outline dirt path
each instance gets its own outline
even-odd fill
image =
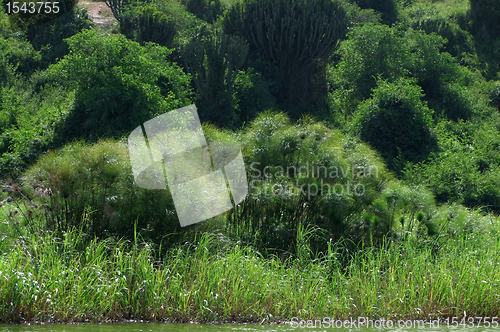
[[[89,14],[92,18],[95,24],[101,26],[108,26],[114,24],[115,20],[111,11],[109,7],[103,2],[98,2],[84,1],[80,0],[78,3],[78,6],[87,8]]]

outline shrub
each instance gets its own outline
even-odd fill
[[[112,35],[104,37],[93,31],[85,31],[67,40],[72,52],[49,70],[50,76],[54,83],[72,86],[76,88],[75,106],[60,133],[62,141],[75,137],[83,137],[94,140],[100,137],[120,136],[141,124],[146,120],[170,110],[178,108],[190,103],[189,77],[183,73],[180,67],[167,61],[170,50],[153,44],[148,44],[143,47],[137,43],[126,39],[123,35]]]
[[[499,129],[494,127],[491,123],[473,124],[469,122],[460,122],[442,121],[438,126],[440,145],[442,151],[426,163],[414,165],[408,165],[404,171],[406,180],[415,184],[425,184],[435,195],[437,200],[441,202],[457,202],[472,208],[480,208],[484,211],[492,210],[496,212],[500,211],[500,179],[497,174],[500,163],[500,155],[497,150],[500,145],[499,135]]]
[[[398,19],[398,5],[396,0],[353,0],[360,8],[364,9],[369,8],[373,9],[382,13],[382,19],[389,23],[395,23]]]
[[[35,164],[28,169],[23,177],[23,189],[39,203],[43,204],[43,209],[47,229],[61,233],[73,227],[80,229],[92,239],[93,237],[104,238],[112,236],[134,239],[134,228],[144,238],[160,243],[163,236],[180,230],[180,225],[174,212],[174,206],[169,190],[148,190],[137,187],[134,182],[127,149],[124,143],[109,140],[90,145],[78,142],[66,145],[62,150],[48,152]]]
[[[343,42],[337,54],[341,58],[338,64],[329,68],[329,80],[331,84],[330,103],[336,121],[342,123],[349,119],[361,101],[368,99],[377,83],[377,77],[393,83],[401,78],[414,78],[425,94],[424,99],[429,102],[429,107],[436,110],[436,116],[445,116],[453,120],[462,119],[468,119],[475,114],[483,113],[485,105],[485,94],[474,86],[483,80],[480,74],[457,64],[449,53],[441,51],[445,42],[443,38],[435,34],[428,35],[423,31],[410,29],[405,31],[398,27],[391,28],[383,25],[375,26],[370,24],[354,28],[350,34],[347,41]],[[480,106],[471,101],[476,100],[481,100]]]
[[[225,9],[224,3],[220,0],[181,0],[181,3],[186,6],[187,10],[194,15],[199,18],[211,24],[221,15],[222,15]]]
[[[178,49],[183,47],[192,40],[192,38],[200,33],[201,28],[207,25],[207,22],[200,19],[186,10],[184,6],[179,1],[163,0],[158,0],[153,3],[160,12],[167,16],[168,20],[174,22],[176,32],[172,46],[173,48]],[[139,7],[143,7],[140,4]]]
[[[25,167],[36,160],[52,143],[56,134],[56,128],[64,119],[71,104],[74,99],[74,95],[63,88],[46,86],[34,91],[33,86],[24,80],[22,84],[16,80],[14,84],[3,89],[2,103],[0,109],[0,178],[4,179],[8,177],[17,178]]]
[[[92,28],[94,24],[86,9],[75,7],[58,18],[26,31],[27,38],[32,44],[34,48],[42,53],[43,69],[47,68],[50,64],[55,63],[58,59],[62,59],[69,51],[68,45],[64,41],[65,39],[75,35],[84,30]]]
[[[245,70],[241,70],[238,74],[235,81],[234,87],[237,106],[236,110],[238,117],[237,127],[243,123],[247,123],[256,118],[257,114],[263,110],[272,109],[277,109],[276,98],[272,95],[268,81],[263,76],[260,72],[255,71],[252,67]]]
[[[42,60],[42,56],[40,52],[35,50],[31,44],[28,41],[14,37],[4,39],[0,36],[0,54],[2,54],[3,69],[0,74],[2,78],[0,84],[2,85],[7,82],[8,72],[12,70],[18,73],[23,74],[25,78],[40,68]],[[11,66],[11,70],[6,68]]]
[[[417,162],[424,160],[437,148],[437,140],[431,130],[432,126],[432,112],[422,100],[423,96],[420,88],[410,80],[403,79],[390,83],[383,80],[379,80],[378,87],[374,90],[372,98],[360,104],[357,115],[353,121],[352,128],[362,139],[372,145],[384,158],[391,169],[398,171],[402,169],[404,161]]]
[[[444,39],[436,35],[428,35],[421,31],[409,30],[405,31],[398,27],[392,28],[382,25],[365,24],[352,30],[349,35],[347,40],[343,42],[337,53],[341,59],[332,74],[340,88],[353,89],[354,96],[359,100],[367,99],[376,85],[379,74],[383,79],[394,81],[402,77],[412,76],[417,78],[419,84],[428,92],[438,85],[443,75],[448,73],[452,58],[447,54],[440,51],[444,44]]]

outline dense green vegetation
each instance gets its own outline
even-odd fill
[[[95,27],[85,9],[76,7],[67,14],[27,31],[13,33],[6,13],[0,12],[0,225],[0,321],[73,321],[136,318],[181,321],[283,321],[292,317],[311,318],[331,317],[422,318],[468,315],[497,317],[500,311],[499,285],[500,141],[500,8],[497,0],[390,0],[386,1],[348,0],[109,0],[116,22],[112,28]],[[208,142],[235,142],[241,147],[249,183],[248,198],[228,212],[201,223],[180,228],[170,190],[144,190],[134,184],[126,140],[132,130],[156,116],[195,102]]]

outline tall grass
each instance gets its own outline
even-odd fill
[[[83,251],[79,249],[82,239],[78,230],[69,230],[63,237],[39,236],[26,237],[0,255],[0,320],[5,322],[18,321],[59,321],[64,322],[139,319],[186,322],[265,322],[289,320],[293,317],[308,319],[327,317],[343,318],[356,317],[424,319],[451,316],[498,316],[500,305],[500,239],[496,227],[494,232],[484,233],[473,231],[466,236],[441,238],[439,246],[423,245],[410,238],[400,243],[364,250],[354,254],[346,265],[341,261],[342,246],[330,244],[329,253],[312,260],[286,259],[264,259],[251,248],[228,242],[220,235],[205,235],[192,244],[171,249],[163,259],[158,258],[151,246],[136,239],[132,242],[107,240],[90,242]],[[307,258],[308,229],[302,228],[300,253]]]

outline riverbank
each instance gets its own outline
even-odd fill
[[[159,259],[150,245],[109,240],[91,242],[83,251],[79,231],[69,231],[59,240],[49,235],[20,239],[17,245],[0,257],[0,321],[5,322],[105,322],[130,320],[208,323],[274,323],[300,319],[321,319],[328,317],[343,319],[362,317],[393,319],[428,319],[469,316],[494,317],[499,315],[500,301],[500,238],[495,234],[481,234],[474,232],[465,237],[443,237],[434,243],[420,243],[413,240],[357,252],[346,261],[341,257],[348,257],[331,244],[329,253],[315,259],[265,259],[252,249],[229,241],[221,235],[205,235],[195,244],[178,247]]]

